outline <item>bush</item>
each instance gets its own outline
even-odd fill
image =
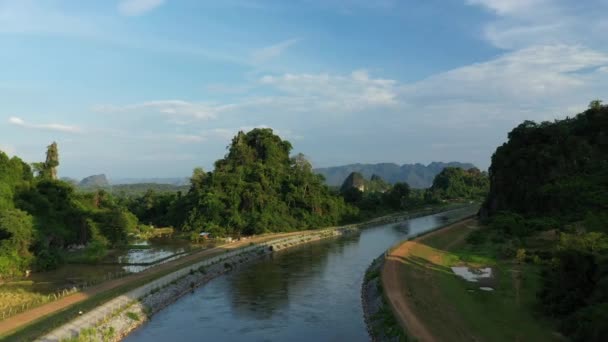
[[[588,342],[601,341],[605,341],[608,334],[608,303],[602,303],[587,307],[575,313],[566,319],[562,325],[561,330],[570,337],[572,341],[583,341]]]
[[[138,314],[134,312],[127,312],[126,315],[129,319],[136,321],[140,321],[138,320],[140,319]]]
[[[509,212],[500,212],[490,218],[489,224],[490,228],[500,231],[507,235],[521,237],[525,236],[529,234],[529,230],[524,219],[521,215]]]

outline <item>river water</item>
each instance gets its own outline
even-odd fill
[[[390,224],[364,229],[359,234],[311,243],[280,252],[239,271],[217,278],[158,313],[145,325],[128,336],[124,341],[173,341],[177,342],[198,341],[368,341],[369,337],[364,324],[360,293],[364,273],[371,261],[397,242],[411,235],[426,231],[474,213],[475,208],[464,208],[439,214],[412,219],[401,225]]]

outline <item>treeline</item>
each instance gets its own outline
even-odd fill
[[[138,197],[150,192],[157,193],[171,193],[175,194],[178,192],[188,192],[189,186],[185,185],[179,185],[156,183],[135,183],[133,184],[122,184],[103,186],[90,186],[86,187],[80,186],[76,187],[78,191],[85,192],[95,192],[99,190],[103,190],[115,196],[122,197]]]
[[[398,182],[393,185],[388,184],[382,178],[374,174],[368,181],[359,172],[353,172],[347,177],[340,188],[340,193],[344,198],[346,202],[353,205],[359,209],[359,219],[368,218],[396,211],[405,210],[427,205],[431,205],[449,201],[482,201],[489,191],[489,181],[487,173],[482,172],[475,168],[466,170],[456,167],[446,167],[434,178],[432,186],[428,189],[412,189],[406,182]]]
[[[608,229],[608,107],[595,100],[586,111],[572,118],[540,123],[526,121],[511,131],[508,136],[508,141],[497,149],[493,156],[490,170],[490,192],[481,211],[482,217],[486,219],[495,239],[518,250],[518,256],[543,265],[543,275],[542,288],[538,295],[539,305],[543,313],[556,319],[562,332],[574,341],[603,341],[608,335]],[[535,236],[556,236],[545,231],[555,232],[557,239],[546,239],[549,249],[538,248],[526,251],[526,240]],[[482,236],[476,233],[472,240],[479,240]]]
[[[104,253],[105,248],[111,245],[126,244],[128,234],[137,228],[137,218],[124,207],[115,202],[113,198],[103,191],[85,194],[75,192],[73,186],[57,179],[56,169],[59,164],[57,144],[53,143],[48,148],[46,161],[42,163],[34,163],[32,167],[17,157],[10,158],[0,150],[0,278],[20,275],[25,269],[43,270],[55,267],[62,262],[62,251],[73,245],[87,245],[86,253],[93,258]]]

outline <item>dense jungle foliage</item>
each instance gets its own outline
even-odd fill
[[[22,274],[25,269],[45,270],[55,267],[62,262],[62,251],[72,245],[87,245],[86,253],[91,257],[103,254],[107,246],[126,244],[128,234],[136,229],[138,219],[124,207],[117,204],[109,195],[102,191],[86,194],[76,193],[72,185],[56,179],[59,162],[57,145],[53,143],[48,149],[46,162],[33,164],[33,169],[26,163],[17,157],[10,158],[0,150],[0,278],[10,277]]]
[[[588,110],[571,118],[538,124],[530,121],[525,121],[509,133],[507,142],[498,148],[493,156],[490,171],[490,192],[481,212],[483,217],[487,218],[490,228],[499,235],[496,241],[524,250],[525,241],[538,236],[556,236],[557,238],[544,240],[548,248],[540,248],[532,259],[543,265],[543,285],[538,297],[541,311],[557,320],[562,332],[575,341],[602,341],[608,334],[608,203],[608,107],[594,100]]]
[[[206,231],[216,236],[235,236],[294,230],[310,229],[337,224],[356,215],[356,209],[346,204],[342,198],[332,193],[324,183],[322,177],[313,173],[311,164],[300,154],[290,158],[291,144],[274,134],[271,129],[255,129],[247,133],[239,132],[233,139],[226,156],[215,163],[215,171],[205,172],[199,168],[195,169],[192,176],[190,188],[186,194],[157,194],[150,192],[139,198],[133,200],[129,206],[143,221],[159,225],[173,225],[183,231],[192,232]]]

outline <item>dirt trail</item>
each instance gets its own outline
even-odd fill
[[[419,341],[430,342],[438,340],[433,335],[428,328],[415,314],[410,303],[410,299],[401,291],[405,287],[402,283],[402,279],[400,272],[404,259],[410,255],[411,248],[417,244],[422,239],[447,232],[457,227],[474,222],[472,219],[468,219],[410,241],[405,242],[390,252],[386,259],[382,272],[382,281],[387,298],[392,307],[396,317],[402,326],[406,328],[408,334],[414,337]],[[453,245],[461,241],[455,240],[448,244]]]
[[[385,293],[401,325],[407,327],[407,333],[413,336],[418,340],[427,342],[436,341],[432,334],[428,330],[426,326],[422,323],[412,311],[407,298],[401,292],[401,282],[399,278],[399,270],[401,262],[398,257],[409,255],[408,246],[409,242],[398,248],[387,258],[383,267],[382,276],[382,281]]]
[[[294,232],[290,233],[284,233],[267,235],[232,243],[227,244],[213,248],[200,251],[183,257],[148,269],[142,272],[127,276],[122,278],[111,280],[89,288],[84,291],[75,293],[57,300],[40,306],[0,321],[0,336],[4,335],[43,317],[50,314],[60,311],[94,296],[102,293],[140,280],[155,275],[162,274],[169,271],[176,270],[187,264],[222,253],[227,250],[242,247],[251,243],[259,243],[269,240],[304,233],[302,232]]]

